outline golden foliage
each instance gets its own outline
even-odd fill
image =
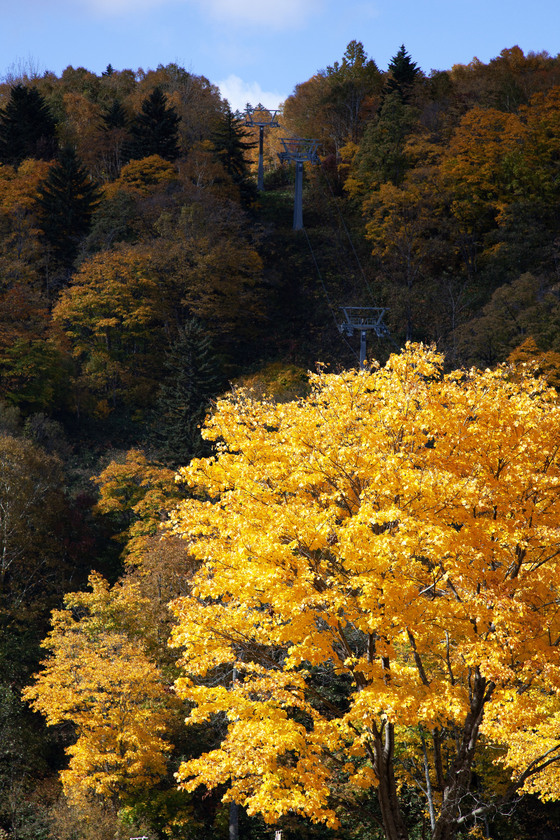
[[[124,191],[136,196],[147,196],[167,186],[178,179],[176,167],[156,154],[139,160],[134,160],[122,167],[120,177],[105,187],[105,196],[108,198],[112,197],[120,191]]]
[[[111,589],[102,577],[94,573],[90,578],[91,592],[69,594],[65,600],[65,609],[53,612],[52,629],[43,644],[50,654],[34,684],[22,693],[35,709],[45,715],[48,726],[70,721],[76,728],[77,740],[67,750],[70,760],[68,768],[61,773],[63,788],[69,799],[79,799],[93,794],[118,798],[152,785],[166,772],[166,752],[171,748],[164,738],[170,719],[169,709],[173,701],[156,666],[149,659],[146,650],[148,604],[137,585],[131,583]]]
[[[141,562],[146,537],[155,536],[166,512],[174,501],[182,497],[178,485],[174,481],[174,471],[167,468],[149,463],[144,451],[132,449],[128,451],[123,462],[113,461],[94,479],[100,490],[100,497],[95,511],[100,514],[123,514],[126,518],[127,529],[119,536],[127,542],[126,553],[131,562]]]
[[[256,372],[242,377],[236,381],[235,385],[241,387],[247,391],[253,399],[270,399],[280,402],[286,402],[309,393],[309,381],[308,374],[303,368],[278,362],[274,362],[267,365]]]
[[[511,352],[508,357],[508,361],[513,364],[523,363],[532,365],[536,374],[544,376],[549,383],[557,389],[560,385],[560,353],[552,350],[546,351],[541,351],[532,337],[529,337]]]
[[[476,743],[481,719],[487,736],[500,744],[515,781],[547,796],[560,791],[560,774],[555,760],[538,775],[527,775],[527,764],[552,749],[557,757],[560,684],[558,582],[560,571],[560,409],[555,392],[520,369],[513,378],[507,370],[442,373],[443,359],[433,350],[410,345],[382,369],[313,377],[314,390],[306,400],[284,404],[255,402],[245,393],[221,401],[205,432],[218,446],[217,458],[195,461],[179,473],[194,494],[173,513],[174,528],[201,566],[194,578],[192,593],[176,601],[174,644],[183,650],[184,675],[177,683],[177,692],[193,704],[188,724],[207,721],[220,712],[228,717],[228,732],[220,747],[180,767],[179,782],[188,790],[231,783],[229,796],[273,822],[290,810],[334,826],[337,819],[328,795],[334,783],[361,787],[387,783],[390,759],[382,750],[394,736],[404,754],[415,746],[407,733],[418,727],[430,733],[447,733],[447,748],[468,764],[460,739]],[[347,697],[338,700],[324,692],[325,682],[347,680]],[[433,798],[460,796],[454,779]],[[236,679],[223,680],[233,666]]]
[[[98,399],[98,408],[104,403],[113,404],[118,396],[130,399],[146,399],[146,393],[153,389],[156,376],[156,363],[152,349],[151,334],[153,330],[160,330],[168,312],[149,250],[142,246],[122,246],[113,250],[97,254],[84,262],[75,276],[72,285],[63,291],[52,313],[53,320],[70,342],[72,354],[81,366],[82,379]]]

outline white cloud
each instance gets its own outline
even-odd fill
[[[254,106],[261,104],[270,109],[277,109],[282,102],[288,97],[284,93],[264,91],[257,82],[246,82],[236,75],[230,75],[228,78],[217,83],[222,96],[227,99],[232,109],[237,110],[244,111],[247,102]]]
[[[297,27],[299,23],[317,13],[323,4],[323,0],[282,0],[278,3],[270,2],[266,0],[195,0],[204,10],[208,9],[213,17],[220,21],[231,21],[245,24],[264,25],[279,29],[290,27]]]
[[[153,9],[166,4],[170,0],[87,0],[87,4],[94,13],[101,15],[116,16],[141,11]]]
[[[173,3],[184,5],[195,5],[218,22],[261,25],[276,29],[284,29],[290,27],[296,27],[314,14],[318,13],[323,5],[324,0],[284,0],[279,4],[268,2],[264,0],[86,0],[87,4],[93,12],[102,15],[117,15],[153,9]]]

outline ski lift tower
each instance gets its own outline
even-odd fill
[[[280,110],[270,110],[265,108],[260,104],[254,108],[247,105],[245,124],[250,127],[259,126],[259,149],[257,189],[264,192],[264,166],[263,162],[264,130],[266,128],[279,127],[279,122],[275,119]]]
[[[278,155],[282,163],[287,162],[296,162],[296,172],[294,206],[293,229],[298,230],[303,229],[302,203],[303,181],[303,165],[306,161],[315,164],[320,163],[317,151],[319,140],[296,138],[285,138],[281,140],[285,150]]]
[[[341,307],[345,319],[343,323],[338,325],[340,332],[350,337],[354,335],[356,331],[360,333],[360,368],[366,369],[366,342],[367,332],[373,330],[378,338],[384,338],[389,336],[389,331],[383,319],[387,309],[379,307]]]

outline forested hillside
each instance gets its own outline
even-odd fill
[[[277,542],[310,564],[304,586],[288,563],[282,586],[309,603],[335,580],[352,600],[367,585],[355,568],[356,584],[342,583],[344,530],[367,483],[397,482],[392,468],[344,462],[345,438],[365,440],[355,405],[391,426],[394,415],[426,453],[416,462],[400,436],[367,438],[371,451],[405,459],[410,480],[375,524],[375,535],[392,534],[413,507],[439,469],[438,423],[457,444],[448,454],[458,495],[485,450],[460,430],[488,411],[482,439],[512,466],[505,488],[489,468],[500,502],[482,504],[480,516],[520,508],[519,568],[499,585],[512,586],[535,539],[534,569],[557,557],[555,395],[560,373],[560,58],[508,47],[494,60],[427,72],[399,45],[388,68],[379,68],[360,42],[352,41],[342,56],[297,86],[264,136],[264,191],[257,190],[258,129],[232,110],[211,82],[176,65],[136,71],[108,68],[99,76],[83,68],[5,79],[0,92],[0,838],[76,840],[228,838],[265,838],[282,829],[283,839],[400,840],[486,836],[504,840],[560,837],[559,782],[550,772],[542,789],[523,776],[523,756],[536,767],[560,748],[555,722],[535,753],[527,735],[560,716],[554,702],[560,679],[541,648],[532,661],[521,614],[539,613],[555,649],[557,587],[549,570],[516,610],[504,607],[502,648],[511,634],[525,640],[506,663],[477,628],[440,652],[419,637],[393,638],[395,621],[413,621],[402,604],[373,631],[360,605],[338,665],[313,653],[325,645],[327,606],[314,604],[314,631],[304,627],[298,700],[268,709],[284,747],[269,793],[255,793],[253,779],[265,773],[259,759],[277,749],[258,719],[253,681],[268,698],[295,690],[279,664],[291,613],[283,600],[251,602],[228,541],[257,539],[238,522],[218,549],[217,534],[227,531],[213,505],[240,484],[254,500],[266,485],[275,501],[296,498],[292,518],[315,522],[318,537],[299,542],[278,524]],[[455,816],[442,827],[435,812],[446,803],[445,765],[466,725],[434,723],[437,713],[401,711],[395,780],[379,772],[353,717],[355,688],[390,695],[388,667],[366,679],[351,663],[358,637],[369,632],[381,651],[379,661],[414,660],[424,689],[452,698],[497,686],[504,731],[496,716],[481,737],[488,749],[468,759]],[[382,368],[363,393],[347,371],[358,366],[359,336],[341,333],[342,307],[383,307],[387,334],[368,333],[368,359]],[[471,603],[456,569],[434,572],[425,557],[442,538],[431,535],[415,552],[416,578],[437,604],[441,587],[455,587],[452,623],[460,625],[456,603]],[[444,509],[454,534],[513,546],[514,536],[488,535],[446,496],[448,476],[420,515],[433,525]],[[304,165],[303,230],[292,230],[295,165],[279,162],[285,138],[316,139],[319,161]],[[393,355],[407,344],[411,370],[422,370],[426,382],[447,382],[435,396],[424,383],[409,394],[425,424],[411,432],[407,410],[393,395],[412,386]],[[304,430],[319,428],[321,415],[339,448],[313,440],[325,461],[290,485],[287,465],[305,458]],[[200,575],[212,552],[220,553],[231,588],[206,588]],[[229,598],[239,610],[237,659],[219,632]],[[492,553],[492,573],[480,569],[474,539],[462,551],[491,589],[506,559]],[[335,522],[307,508],[307,494],[324,505],[348,506]],[[495,373],[503,362],[531,362],[540,384],[520,373]],[[332,728],[337,711],[345,725],[303,750],[302,734]],[[524,733],[515,729],[506,694],[518,690],[517,714],[530,720]],[[501,427],[499,401],[519,434],[514,443]],[[199,430],[219,402],[218,418],[204,438]],[[460,423],[447,409],[468,393]],[[243,778],[230,782],[232,761],[247,765]],[[223,756],[228,720],[240,726]],[[479,676],[491,660],[496,673],[480,689]],[[388,829],[387,813],[395,805],[403,822]],[[389,785],[385,801],[370,792],[382,779]],[[330,417],[327,394],[340,403],[340,418]],[[368,393],[379,393],[384,412],[371,408]],[[278,672],[269,685],[263,673],[273,660]],[[526,439],[534,470],[517,448]],[[277,528],[275,517],[260,521],[264,532]],[[242,808],[228,805],[229,784]],[[294,448],[279,431],[288,422]],[[352,489],[335,490],[343,473]],[[471,445],[464,464],[456,453]],[[321,749],[332,764],[315,761]],[[194,671],[184,678],[187,656]]]

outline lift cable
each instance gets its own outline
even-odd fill
[[[290,161],[296,163],[296,175],[293,230],[304,230],[313,261],[336,326],[352,353],[358,357],[360,367],[366,367],[366,337],[369,331],[374,331],[378,338],[390,337],[389,331],[383,320],[387,309],[386,307],[360,307],[354,306],[340,307],[344,315],[344,323],[339,323],[307,232],[303,224],[302,207],[303,177],[303,166],[306,161],[314,164],[321,163],[317,154],[318,141],[305,138],[282,138],[284,152],[278,154],[281,162]],[[373,294],[337,202],[330,182],[327,180],[335,204],[368,292],[373,302]],[[360,335],[360,354],[356,353],[346,336],[352,337],[357,331]]]
[[[373,316],[366,315],[366,306],[362,315],[358,311],[360,307],[342,307],[347,323],[338,326],[341,331],[345,331],[350,335],[355,330],[359,330],[361,325],[367,323],[368,330],[373,328],[379,338],[387,339],[399,353],[401,348],[383,322],[383,317],[388,308],[379,307],[375,298],[370,284],[368,280],[357,252],[351,235],[334,192],[331,182],[325,172],[321,170],[324,179],[329,187],[333,202],[350,245],[369,296],[374,306],[373,307],[377,314]],[[349,310],[357,310],[352,314]]]
[[[333,201],[335,207],[353,253],[358,267],[371,300],[374,305],[377,306],[373,292],[364,270],[352,238],[337,200],[331,183],[323,169],[321,173],[329,188]]]
[[[318,277],[321,283],[326,300],[330,310],[337,330],[341,335],[344,341],[354,356],[359,359],[360,358],[359,354],[347,339],[345,334],[340,329],[339,320],[336,314],[336,310],[332,304],[328,291],[321,272],[310,240],[306,229],[304,226],[302,229],[305,235],[306,239]]]

